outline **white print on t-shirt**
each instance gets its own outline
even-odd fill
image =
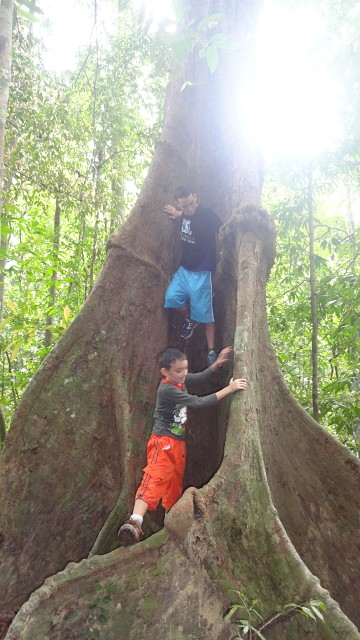
[[[182,222],[181,234],[182,233],[188,235],[192,235],[191,226],[191,221],[187,219],[184,218]]]
[[[183,219],[182,223],[181,234],[181,240],[188,243],[193,244],[195,244],[195,239],[192,237],[193,233],[191,229],[191,221],[186,219]]]
[[[180,405],[176,405],[173,415],[173,423],[174,425],[179,424],[183,425],[186,423],[187,419],[187,407],[179,404]]]

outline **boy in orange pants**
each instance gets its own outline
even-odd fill
[[[163,377],[158,387],[152,432],[147,447],[147,461],[142,481],[136,493],[133,512],[130,518],[118,531],[120,545],[129,545],[141,540],[143,533],[141,527],[146,510],[155,510],[161,498],[163,507],[168,511],[182,495],[186,456],[185,429],[187,413],[187,407],[200,408],[214,405],[225,396],[246,388],[246,381],[242,379],[231,379],[229,385],[217,392],[203,397],[189,394],[187,388],[210,380],[214,371],[228,360],[232,349],[228,347],[221,351],[215,363],[200,373],[188,373],[188,362],[186,357],[179,349],[167,348],[161,353],[159,359],[160,370]]]

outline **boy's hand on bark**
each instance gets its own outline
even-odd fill
[[[231,378],[229,385],[230,388],[232,393],[241,390],[245,390],[247,387],[247,383],[245,379],[235,379]]]
[[[173,206],[169,204],[165,204],[164,206],[164,210],[170,219],[175,219],[181,216],[183,212],[177,209]]]

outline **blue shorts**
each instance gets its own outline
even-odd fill
[[[185,307],[187,300],[190,300],[190,318],[195,321],[202,323],[207,323],[214,322],[214,317],[212,301],[212,277],[210,271],[203,271],[197,272],[189,271],[181,266],[174,275],[166,291],[164,307],[175,309]]]

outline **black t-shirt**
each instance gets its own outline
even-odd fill
[[[216,213],[210,208],[199,204],[196,209],[194,215],[190,217],[182,216],[181,223],[181,240],[182,252],[180,264],[182,266],[190,271],[215,271],[216,267],[216,235],[222,223]]]

